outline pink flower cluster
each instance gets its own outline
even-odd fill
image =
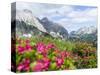
[[[18,65],[17,70],[20,71],[24,71],[22,72],[26,71],[29,71],[30,69],[30,60],[29,59],[25,59]]]
[[[23,57],[23,54],[24,56],[26,52],[28,52],[32,55],[30,56],[26,56],[26,58],[22,58],[20,61],[20,63],[18,63],[17,67],[17,71],[19,72],[32,71],[36,71],[34,72],[39,71],[44,71],[60,69],[63,64],[64,66],[64,60],[66,60],[69,56],[70,58],[70,53],[66,51],[62,51],[58,49],[55,45],[51,43],[47,44],[45,44],[42,42],[38,42],[37,44],[33,45],[31,45],[29,40],[25,40],[27,41],[24,41],[24,43],[20,43],[17,45],[17,49],[16,49],[18,52],[19,56]],[[33,64],[35,65],[31,66],[29,65],[33,63]],[[34,53],[31,52],[34,50]]]
[[[49,59],[45,57],[44,56],[43,60],[38,60],[36,65],[33,67],[33,71],[39,71],[48,70],[50,65],[50,59]]]
[[[27,44],[24,46],[24,47],[19,45],[17,48],[19,53],[23,54],[25,51],[31,51],[32,50],[32,46]]]
[[[56,47],[52,44],[45,45],[45,44],[41,42],[37,44],[36,47],[39,53],[43,53],[46,52],[50,49],[54,48]]]
[[[56,58],[56,63],[58,68],[62,67],[60,66],[63,65],[64,61],[62,58],[61,58]]]

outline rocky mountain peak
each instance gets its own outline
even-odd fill
[[[42,22],[46,22],[49,21],[47,17],[45,17],[41,19]]]

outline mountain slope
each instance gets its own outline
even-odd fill
[[[65,28],[58,24],[51,21],[46,17],[42,18],[44,19],[39,20],[44,27],[52,36],[57,37],[64,39],[68,39],[68,32]]]
[[[31,11],[26,9],[22,10],[16,10],[16,18],[14,19],[12,19],[12,21],[16,20],[17,21],[16,25],[22,25],[19,23],[22,22],[23,22],[27,24],[27,25],[31,25],[35,27],[41,31],[44,32],[46,32],[45,28],[40,24],[42,23],[38,23],[40,22],[35,18],[37,17],[34,17]],[[19,20],[20,22],[18,22]],[[12,15],[12,17],[13,17],[13,16]]]

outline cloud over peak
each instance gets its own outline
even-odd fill
[[[67,29],[71,30],[72,32],[73,28],[73,27],[77,29],[79,27],[83,26],[92,25],[96,26],[97,24],[97,7],[87,6],[81,6],[67,5],[57,4],[53,4],[37,3],[32,3],[22,2],[18,2],[17,5],[17,9],[23,10],[24,9],[28,9],[32,11],[34,16],[39,17],[41,19],[44,17],[46,17],[52,21],[59,23]]]

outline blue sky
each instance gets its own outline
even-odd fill
[[[97,12],[97,7],[89,6],[81,6],[71,5],[53,4],[36,3],[21,2],[17,2],[17,7],[16,5],[17,10],[19,10],[28,9],[32,11],[33,15],[40,18],[41,19],[44,17],[46,17],[50,20],[60,24],[64,27],[70,32],[71,31],[73,31],[85,26],[97,26],[97,15],[98,17]]]

